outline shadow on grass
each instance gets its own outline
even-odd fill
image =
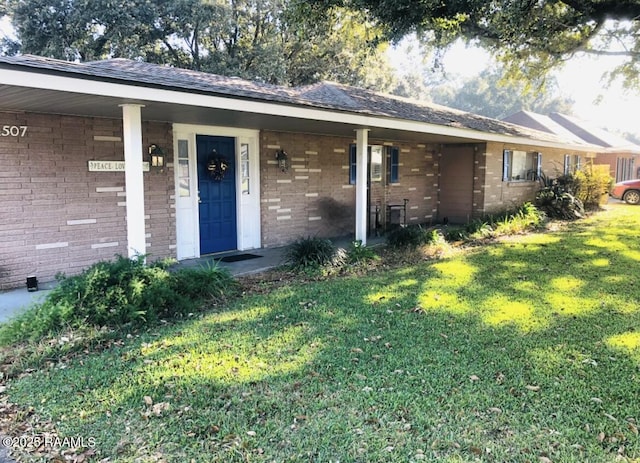
[[[547,457],[553,461],[607,461],[640,457],[637,429],[640,410],[640,292],[628,273],[639,266],[639,241],[603,220],[604,229],[587,222],[566,233],[533,235],[475,250],[464,256],[374,275],[280,288],[271,294],[245,298],[225,309],[190,322],[149,333],[122,346],[43,371],[12,383],[11,399],[51,419],[62,435],[96,436],[99,456],[125,461],[318,461],[532,461]]]

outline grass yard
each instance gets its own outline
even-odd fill
[[[569,226],[568,230],[520,236],[437,260],[399,269],[374,272],[366,276],[291,285],[239,298],[227,306],[188,322],[167,326],[127,339],[99,353],[83,354],[10,381],[7,395],[24,410],[34,409],[23,418],[51,424],[59,436],[95,438],[93,461],[252,462],[407,462],[415,461],[576,462],[640,461],[640,238],[640,208],[613,203],[605,212]]]

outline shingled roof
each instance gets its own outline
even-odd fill
[[[147,87],[170,89],[240,99],[247,99],[361,114],[466,129],[495,134],[507,135],[555,143],[566,143],[570,141],[558,136],[490,118],[438,105],[393,96],[331,82],[323,82],[303,87],[291,88],[185,69],[124,59],[112,59],[100,61],[77,63],[30,55],[12,57],[0,57],[0,67],[13,66],[27,67],[36,72],[75,76],[84,79],[115,82]]]

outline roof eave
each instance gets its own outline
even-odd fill
[[[389,117],[300,103],[292,103],[199,91],[189,91],[183,88],[172,88],[142,84],[135,85],[132,81],[98,77],[84,74],[79,78],[77,73],[43,69],[25,65],[0,65],[4,70],[0,77],[0,84],[78,94],[104,96],[127,102],[142,103],[148,101],[245,112],[257,114],[296,118],[306,120],[342,123],[356,127],[388,129],[463,139],[480,142],[496,142],[531,145],[553,148],[562,148],[585,152],[597,152],[592,146],[579,145],[497,133],[492,133],[471,129]]]

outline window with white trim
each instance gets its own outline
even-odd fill
[[[242,143],[240,152],[241,172],[241,190],[243,195],[247,195],[250,194],[250,171],[249,148],[249,143]]]
[[[178,189],[180,197],[189,197],[191,193],[190,170],[188,140],[182,140],[178,140],[178,182],[179,186]]]
[[[566,175],[573,174],[581,169],[581,156],[577,155],[573,155],[565,154],[564,157],[564,174]]]
[[[386,173],[387,183],[399,183],[399,155],[400,151],[398,147],[387,147],[380,145],[368,145],[369,169],[369,181],[374,182],[379,182],[383,181],[384,163],[383,161],[386,157]],[[356,169],[357,165],[356,158],[356,144],[351,144],[349,151],[349,184],[356,184]]]
[[[516,150],[504,150],[503,155],[503,181],[517,182],[518,181],[536,181],[539,177],[541,173],[542,154],[538,152],[531,152]]]

